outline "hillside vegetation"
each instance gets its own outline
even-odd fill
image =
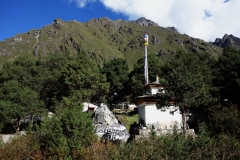
[[[168,28],[162,28],[151,22],[145,23],[142,27],[142,20],[130,22],[120,20],[112,21],[107,18],[89,20],[86,24],[74,21],[66,22],[56,19],[53,23],[38,30],[33,30],[9,39],[0,43],[1,47],[0,88],[0,134],[6,134],[15,133],[19,131],[27,131],[27,135],[17,138],[6,144],[0,143],[0,159],[120,159],[127,159],[131,160],[142,159],[228,159],[240,159],[240,118],[239,114],[240,98],[240,51],[233,48],[226,48],[222,49],[206,42],[180,34]],[[152,83],[158,74],[160,83],[165,87],[165,93],[156,95],[158,100],[157,104],[159,108],[173,104],[180,107],[182,114],[189,112],[200,111],[208,116],[205,122],[198,121],[192,126],[198,137],[187,137],[183,134],[176,131],[170,135],[159,137],[153,132],[149,138],[129,141],[125,144],[121,144],[117,141],[110,141],[106,139],[96,140],[91,113],[82,112],[82,102],[90,102],[97,105],[104,103],[111,105],[120,102],[134,103],[135,98],[144,93],[144,60],[142,48],[142,37],[143,33],[148,33],[150,38],[149,53],[149,79]],[[34,115],[43,117],[42,121],[33,119],[27,124],[22,119]],[[133,117],[122,117],[125,124],[131,123]],[[46,118],[49,111],[54,113],[51,118]]]

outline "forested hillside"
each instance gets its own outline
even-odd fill
[[[212,44],[180,33],[173,27],[164,28],[149,20],[142,18],[135,21],[113,20],[107,18],[91,19],[85,23],[74,21],[66,22],[56,18],[53,23],[39,29],[35,29],[17,35],[0,42],[0,134],[11,134],[21,131],[26,131],[26,135],[17,138],[6,144],[0,143],[0,159],[146,159],[240,159],[240,118],[239,114],[240,96],[240,52],[234,41],[238,42],[239,38],[226,34],[222,40],[218,39]],[[83,113],[83,102],[90,102],[99,106],[101,102],[110,105],[122,102],[134,103],[136,97],[144,93],[144,55],[143,36],[146,32],[149,36],[148,59],[149,81],[154,82],[157,74],[161,83],[165,90],[165,94],[157,94],[157,101],[158,108],[172,104],[179,106],[182,114],[198,111],[207,115],[207,121],[196,121],[191,127],[196,131],[197,137],[186,137],[184,133],[175,132],[171,135],[159,137],[153,131],[148,139],[132,140],[125,144],[104,140],[100,141],[96,139],[91,113]],[[34,116],[40,117],[41,121],[35,120],[25,123],[22,118]],[[47,116],[49,112],[53,113],[51,119]],[[227,48],[231,46],[236,48]]]

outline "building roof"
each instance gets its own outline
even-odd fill
[[[151,102],[156,103],[156,95],[145,95],[141,96],[138,96],[135,101],[135,105],[137,106],[143,103],[147,103],[145,102],[150,103]]]

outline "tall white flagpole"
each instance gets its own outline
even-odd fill
[[[148,35],[146,34],[144,35],[144,39],[145,53],[144,55],[145,59],[145,67],[144,65],[145,73],[144,71],[145,77],[145,86],[149,84],[148,71],[148,65],[147,54],[148,40]]]
[[[149,84],[148,80],[149,82],[148,77],[148,65],[147,52],[147,46],[145,46],[145,68],[144,66],[145,70],[145,85],[148,85]]]

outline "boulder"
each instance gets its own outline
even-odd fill
[[[95,124],[110,125],[117,124],[118,122],[117,118],[114,115],[105,104],[101,104],[101,106],[95,110],[95,112],[93,116],[93,120]]]

